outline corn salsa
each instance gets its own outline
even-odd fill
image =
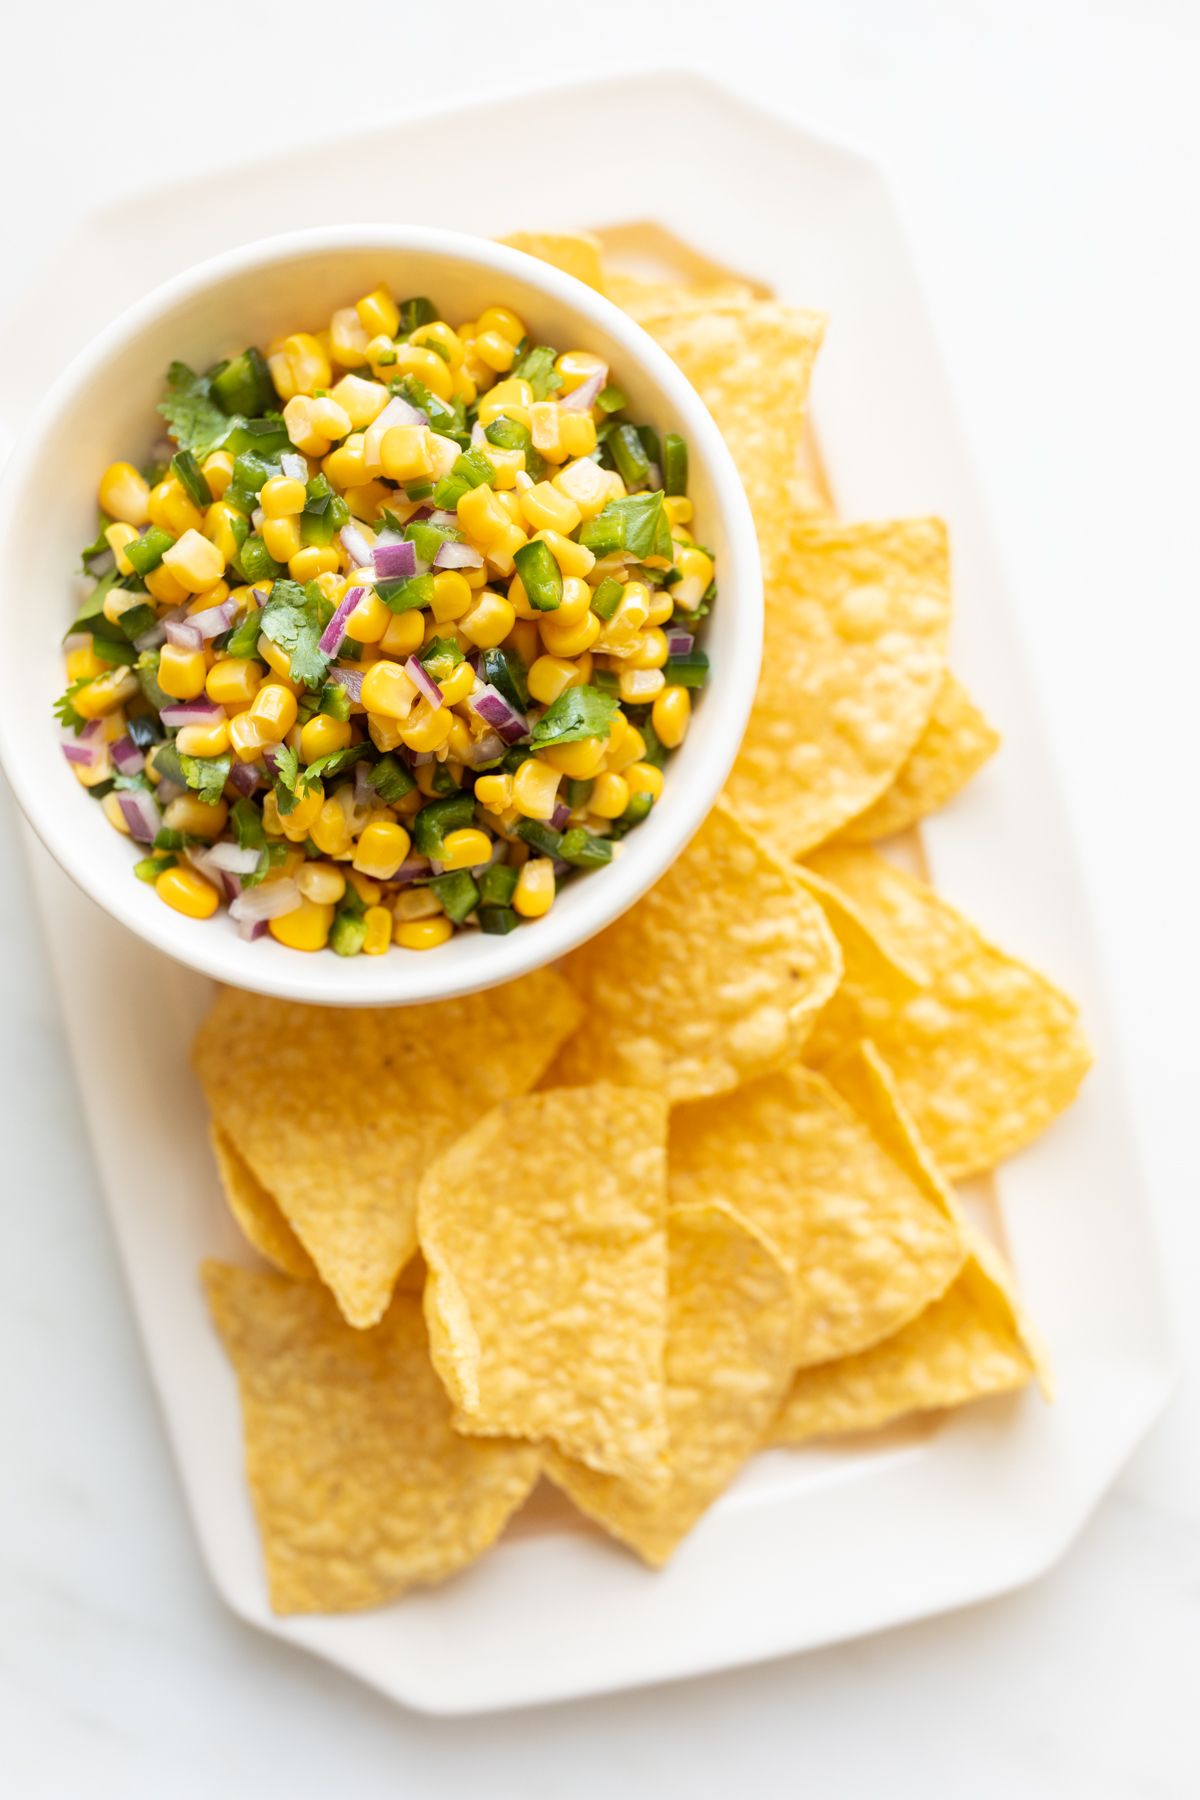
[[[696,634],[716,595],[713,556],[693,537],[686,440],[630,419],[627,397],[596,354],[537,343],[511,309],[496,304],[452,328],[424,296],[398,300],[383,286],[334,313],[325,330],[296,332],[199,373],[173,363],[159,410],[167,426],[146,467],[118,461],[99,480],[100,530],[82,557],[88,592],[65,639],[67,686],[56,707],[74,775],[139,852],[132,871],[180,914],[206,920],[225,906],[240,935],[346,955],[435,948],[464,928],[500,935],[549,912],[563,882],[605,866],[662,793],[664,760],[682,743],[709,666]]]

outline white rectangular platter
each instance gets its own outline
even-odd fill
[[[925,835],[934,881],[1006,945],[1048,968],[1080,999],[1099,1059],[1078,1106],[1038,1146],[1003,1169],[997,1183],[1005,1241],[1055,1364],[1060,1394],[1051,1409],[1030,1392],[870,1441],[759,1457],[662,1573],[651,1574],[543,1494],[493,1554],[453,1583],[363,1616],[278,1620],[270,1614],[242,1466],[235,1384],[206,1318],[195,1271],[203,1255],[241,1254],[216,1193],[200,1096],[187,1068],[187,1043],[210,998],[206,983],[143,947],[108,920],[27,840],[95,1154],[146,1350],[203,1554],[222,1596],[242,1618],[345,1667],[401,1702],[441,1714],[518,1706],[685,1676],[830,1643],[996,1594],[1034,1577],[1060,1556],[1169,1392],[1171,1369],[1149,1229],[1101,978],[1038,711],[929,323],[882,178],[870,164],[691,77],[666,75],[538,95],[536,134],[512,132],[512,103],[405,123],[134,200],[92,219],[63,249],[8,329],[23,349],[7,391],[4,424],[15,429],[61,360],[140,292],[194,261],[260,234],[336,220],[407,219],[496,235],[516,228],[598,226],[642,217],[652,194],[656,223],[706,254],[833,318],[813,392],[816,432],[838,508],[846,517],[937,511],[952,525],[958,602],[954,664],[1006,735],[1002,755]],[[437,192],[407,178],[437,132]],[[504,182],[484,185],[473,174],[504,140]],[[764,166],[786,207],[754,204]],[[134,1151],[125,1121],[129,1095],[145,1096]],[[670,170],[686,144],[685,174],[647,184],[647,170]],[[521,211],[521,194],[542,195],[536,218]]]

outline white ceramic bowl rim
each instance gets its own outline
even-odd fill
[[[571,904],[501,938],[462,933],[436,951],[351,959],[286,952],[266,939],[246,944],[224,915],[204,923],[182,919],[133,878],[129,843],[113,832],[113,859],[102,867],[82,847],[76,808],[87,799],[74,783],[64,789],[47,779],[43,748],[0,710],[0,761],[28,821],[63,869],[116,919],[159,950],[222,982],[287,999],[337,1005],[426,1003],[503,983],[557,959],[614,921],[661,877],[707,816],[729,772],[752,705],[761,652],[761,577],[753,521],[735,466],[713,420],[691,386],[652,338],[603,296],[556,269],[509,247],[455,232],[380,224],[312,228],[243,246],[198,264],[157,288],[114,320],[76,356],[54,385],[11,453],[0,496],[0,567],[12,567],[8,549],[29,523],[21,514],[20,495],[89,378],[165,313],[231,277],[308,255],[371,251],[443,257],[540,290],[547,299],[608,334],[660,392],[691,447],[694,467],[706,463],[723,526],[720,610],[737,608],[738,630],[729,635],[703,696],[696,729],[668,765],[667,792],[645,827],[630,834],[613,864],[570,885]],[[2,599],[5,612],[21,604],[14,584]],[[66,614],[50,604],[49,615],[56,625]]]

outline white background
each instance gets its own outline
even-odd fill
[[[1197,798],[1200,338],[1200,16],[1188,0],[878,0],[559,4],[425,6],[208,0],[200,8],[28,1],[5,17],[7,76],[0,140],[6,177],[0,310],[16,298],[77,217],[135,187],[401,115],[439,95],[451,102],[564,79],[680,64],[704,69],[807,125],[869,148],[889,170],[920,266],[1034,656],[1109,971],[1184,1361],[1200,1367],[1197,1129]],[[1188,1383],[1059,1570],[1028,1592],[869,1642],[671,1689],[499,1719],[440,1724],[405,1715],[331,1670],[243,1629],[225,1614],[201,1572],[129,1319],[82,1132],[6,797],[0,792],[0,1743],[6,1790],[19,1800],[214,1796],[577,1796],[775,1792],[852,1795],[1184,1796],[1200,1789],[1195,1707],[1200,1648],[1200,1403]],[[788,220],[767,168],[747,202]],[[657,183],[687,180],[687,145],[673,169],[647,169],[647,215]],[[454,147],[431,132],[429,178]],[[504,182],[503,146],[479,180]],[[537,131],[536,106],[523,106],[513,129]],[[129,1095],[131,1149],[144,1098]]]

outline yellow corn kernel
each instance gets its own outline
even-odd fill
[[[181,754],[202,757],[214,757],[223,755],[230,747],[229,724],[225,718],[210,724],[198,723],[180,728],[177,734],[176,747]]]
[[[306,766],[320,757],[348,747],[353,740],[353,729],[348,721],[342,721],[327,714],[318,713],[304,723],[300,736],[300,759]]]
[[[493,487],[498,492],[509,492],[516,486],[517,478],[525,470],[525,452],[521,449],[505,449],[486,443],[479,448],[494,472]]]
[[[691,522],[694,516],[693,502],[686,496],[667,496],[664,503],[666,515],[671,526],[685,525]]]
[[[315,584],[325,599],[336,608],[352,583],[336,571],[327,570],[315,577]]]
[[[449,738],[453,723],[453,714],[446,708],[431,709],[423,699],[411,716],[400,726],[401,741],[410,749],[416,752],[434,752],[442,748]]]
[[[352,867],[346,867],[345,872],[346,880],[364,906],[378,905],[382,901],[383,889],[377,880]]]
[[[228,805],[223,799],[210,805],[190,793],[173,799],[166,808],[163,817],[165,827],[208,841],[214,841],[223,833],[228,817]]]
[[[377,518],[384,505],[398,511],[394,491],[378,480],[370,480],[360,485],[347,487],[342,494],[351,513],[355,518],[368,523]]]
[[[155,890],[159,898],[174,910],[192,919],[209,919],[216,911],[219,904],[219,896],[216,887],[196,871],[181,864],[159,873],[155,882]]]
[[[109,464],[101,478],[98,493],[100,507],[112,519],[136,526],[144,526],[150,519],[149,507],[150,491],[147,483],[134,466],[127,462],[121,461]]]
[[[268,520],[283,519],[302,513],[306,502],[306,484],[295,478],[280,476],[268,479],[260,490],[259,503]]]
[[[197,699],[204,691],[207,675],[207,668],[204,652],[197,650],[185,650],[167,642],[161,649],[157,679],[164,692],[178,700]]]
[[[690,612],[699,605],[715,574],[713,560],[704,552],[693,545],[676,550],[675,565],[680,569],[682,578],[670,590],[674,605]]]
[[[531,857],[522,866],[513,896],[513,907],[522,917],[535,918],[545,915],[551,908],[555,899],[556,887],[552,860],[545,857]]]
[[[474,342],[474,355],[490,369],[499,374],[505,374],[512,366],[515,359],[515,346],[497,331],[486,331],[477,336]]]
[[[552,477],[552,487],[572,505],[581,520],[593,518],[601,512],[611,497],[607,472],[589,458],[567,464]]]
[[[330,863],[306,861],[298,869],[295,876],[296,884],[304,897],[318,904],[335,905],[343,898],[346,888],[346,881],[342,872]]]
[[[530,425],[533,447],[547,461],[558,464],[565,461],[568,453],[561,440],[559,407],[554,401],[537,401],[530,407]]]
[[[475,867],[488,862],[491,856],[492,841],[488,834],[480,829],[471,827],[451,831],[444,836],[441,859],[444,869],[451,870]]]
[[[77,782],[87,790],[113,777],[114,771],[106,749],[97,759],[93,766],[72,763],[71,768]]]
[[[539,758],[531,756],[519,765],[513,777],[513,804],[523,816],[547,821],[553,814],[557,801],[557,793],[562,773]]]
[[[560,746],[551,746],[540,752],[541,757],[570,779],[587,780],[597,775],[605,764],[609,745],[609,739],[598,737],[591,737]]]
[[[647,623],[652,626],[662,626],[672,617],[674,606],[669,589],[652,590]]]
[[[122,811],[119,794],[115,792],[107,793],[101,802],[101,808],[109,824],[116,830],[126,836],[130,835],[129,825]]]
[[[188,606],[189,615],[205,612],[223,604],[230,594],[228,583],[222,578],[207,588],[197,593]]]
[[[306,396],[330,386],[332,377],[329,355],[317,336],[307,333],[296,333],[287,337],[267,355],[268,365],[278,393],[285,403],[298,396]]]
[[[507,588],[507,596],[514,610],[515,618],[518,624],[535,622],[541,618],[541,612],[533,606],[529,600],[523,583],[519,575],[514,573]],[[537,645],[534,655],[540,653],[540,636]]]
[[[512,804],[512,775],[502,773],[479,776],[476,781],[474,791],[476,801],[488,811],[494,813],[505,812]]]
[[[568,537],[581,524],[582,516],[579,508],[571,498],[547,482],[540,482],[520,496],[520,505],[523,516],[533,530],[553,530]]]
[[[417,693],[416,687],[400,664],[384,659],[374,663],[364,675],[362,687],[362,703],[369,713],[399,720],[409,719]]]
[[[597,435],[595,423],[590,413],[565,410],[559,408],[559,441],[566,457],[589,457],[596,447]]]
[[[333,387],[329,396],[343,411],[353,431],[361,431],[371,424],[387,404],[389,397],[386,385],[352,374],[346,374]],[[335,437],[344,437],[346,433],[333,433]]]
[[[353,870],[374,879],[384,881],[391,879],[405,860],[411,844],[410,834],[399,824],[384,820],[376,820],[367,824],[360,835],[353,859]]]
[[[331,439],[318,428],[314,415],[314,409],[317,403],[306,394],[297,394],[288,400],[283,410],[283,420],[292,444],[306,455],[323,458],[331,450]]]
[[[564,577],[568,579],[583,580],[592,572],[596,559],[592,550],[553,529],[541,529],[534,534],[535,539],[546,542]]]
[[[342,489],[360,487],[368,481],[365,457],[365,436],[360,432],[353,432],[340,446],[329,453],[322,462],[322,470],[333,486]]]
[[[603,628],[599,644],[602,649],[609,645],[624,646],[631,645],[648,622],[650,603],[650,591],[646,585],[638,580],[625,583],[622,597],[616,609]]]
[[[104,717],[114,712],[139,691],[137,678],[129,668],[119,666],[92,679],[87,686],[74,695],[72,703],[79,714],[88,720]]]
[[[457,506],[458,523],[470,537],[485,548],[506,534],[511,526],[511,520],[494,491],[484,483],[464,493]]]
[[[346,409],[329,393],[312,398],[310,405],[309,419],[311,428],[318,436],[331,442],[342,440],[352,432],[352,421]]]
[[[373,590],[368,590],[358,602],[345,621],[345,634],[351,641],[363,644],[377,644],[383,638],[394,616],[386,605]]]
[[[330,326],[330,347],[333,358],[344,368],[351,369],[363,366],[366,361],[366,349],[372,333],[365,329],[355,307],[337,309],[332,316]]]
[[[650,703],[664,691],[665,680],[661,669],[645,670],[633,667],[629,658],[621,663],[618,675],[618,690],[620,698],[625,704],[638,705]]]
[[[384,906],[374,906],[367,908],[364,917],[365,932],[361,948],[363,953],[369,955],[378,955],[383,953],[390,947],[393,921],[391,913]]]
[[[214,544],[225,564],[233,563],[239,548],[239,535],[243,535],[246,522],[242,514],[222,500],[217,500],[205,510],[202,529],[206,538]]]
[[[302,897],[299,906],[268,921],[268,929],[277,942],[291,949],[307,952],[317,952],[326,946],[334,917],[333,905],[318,903]]]
[[[663,746],[673,749],[682,744],[689,728],[691,712],[691,697],[688,689],[680,686],[666,686],[654,701],[651,716],[654,730]]]
[[[482,311],[476,323],[475,338],[493,331],[515,348],[527,334],[526,326],[517,314],[507,308],[499,306],[489,306]]]
[[[469,663],[464,660],[443,680],[439,682],[444,704],[449,707],[459,704],[470,694],[475,684],[475,674]]]
[[[387,288],[382,285],[356,302],[355,310],[364,329],[370,337],[385,333],[390,338],[396,337],[400,323],[400,311],[393,297]]]
[[[410,343],[397,346],[395,363],[389,373],[397,377],[413,376],[429,388],[431,392],[444,401],[449,401],[453,395],[454,386],[453,375],[449,365],[433,350]]]
[[[248,715],[260,737],[267,744],[280,743],[296,723],[297,713],[296,695],[280,682],[270,680],[259,687],[250,706]]]
[[[113,553],[117,568],[120,574],[128,576],[134,572],[132,564],[125,553],[125,547],[130,543],[138,540],[140,534],[133,524],[117,522],[107,527],[105,533],[105,539]]]
[[[665,634],[657,628],[649,627],[639,635],[633,653],[625,659],[625,666],[632,669],[643,670],[661,669],[668,659],[668,648]]]
[[[663,791],[664,779],[662,770],[650,764],[640,761],[630,764],[624,771],[624,776],[631,798],[644,793],[656,801]]]
[[[597,776],[588,800],[588,810],[597,817],[612,819],[620,817],[629,806],[630,790],[627,780],[621,775],[608,771]]]
[[[394,933],[395,942],[403,948],[413,950],[426,950],[435,948],[446,942],[453,934],[453,924],[443,913],[432,917],[405,920],[397,923]]]
[[[263,520],[260,534],[269,553],[278,562],[287,563],[302,547],[301,527],[299,517],[294,515],[269,516]]]
[[[409,342],[419,347],[438,346],[448,367],[453,371],[461,366],[464,358],[463,344],[457,333],[445,321],[435,321],[418,328],[411,333]]]
[[[291,666],[289,652],[260,633],[256,646],[256,653],[268,666],[290,692],[297,695],[302,691],[301,686],[291,680]]]
[[[139,603],[138,597],[135,593],[115,586],[109,590],[104,599],[102,609],[103,617],[113,624],[118,623],[123,613]]]
[[[534,398],[531,384],[523,378],[511,378],[495,384],[479,404],[478,415],[480,424],[485,427],[501,416],[506,416],[522,424],[529,425],[529,409],[533,403]]]
[[[248,711],[241,711],[229,720],[230,742],[235,755],[240,762],[250,763],[258,761],[266,745]],[[218,663],[217,668],[225,666]]]
[[[163,554],[163,564],[189,593],[198,593],[222,578],[225,564],[221,551],[197,529],[189,529]]]
[[[421,610],[412,609],[399,615],[392,615],[382,637],[378,642],[378,648],[388,657],[409,656],[422,645],[425,623]]]
[[[292,579],[302,584],[316,579],[322,574],[336,572],[340,566],[339,552],[331,546],[323,547],[314,545],[299,549],[288,560],[289,573]]]
[[[402,483],[428,477],[432,472],[431,434],[428,427],[416,425],[392,426],[383,435],[380,448],[381,466],[384,474],[391,480]]]
[[[620,773],[639,761],[645,755],[646,745],[642,734],[627,718],[623,713],[617,712],[611,727],[605,762],[609,770]]]
[[[309,826],[309,834],[323,855],[333,857],[343,857],[349,852],[352,842],[350,824],[345,812],[335,799],[327,799],[323,803],[316,817]]]
[[[537,658],[528,669],[527,682],[530,696],[543,705],[551,705],[567,688],[580,683],[578,666],[572,661],[557,656],[543,655]]]
[[[516,618],[515,610],[508,600],[486,589],[478,598],[473,608],[460,619],[459,628],[466,638],[480,648],[492,648],[500,645],[511,631]]]
[[[90,681],[106,672],[110,667],[95,652],[90,636],[87,644],[68,653],[65,660],[66,676],[68,683],[83,680]]]
[[[539,620],[539,630],[545,650],[552,656],[572,657],[591,649],[599,637],[602,623],[589,609],[579,619],[560,621],[558,612],[546,614]]]
[[[440,765],[430,762],[419,766],[415,772],[416,787],[425,799],[431,799],[437,797],[438,789],[435,784],[440,774]]]
[[[149,522],[177,537],[190,530],[197,530],[203,525],[203,515],[175,477],[169,475],[150,490],[148,502]]]
[[[517,525],[511,524],[486,547],[485,554],[489,568],[501,577],[511,575],[515,567],[515,553],[528,542],[527,534]],[[500,501],[516,497],[509,494],[500,494],[495,497]]]
[[[598,374],[607,375],[607,365],[597,356],[589,352],[574,350],[560,354],[555,363],[555,369],[562,379],[564,395],[568,395],[584,383]]]
[[[448,569],[434,575],[431,611],[434,621],[440,624],[459,619],[470,610],[474,600],[473,591],[460,572]]]
[[[294,843],[302,844],[323,807],[325,797],[321,782],[315,782],[309,787],[304,787],[291,811],[279,816],[279,826],[285,836]],[[266,817],[264,802],[264,822]]]
[[[202,462],[201,469],[213,499],[220,500],[232,481],[234,458],[230,452],[223,450],[217,450],[210,453]]]

